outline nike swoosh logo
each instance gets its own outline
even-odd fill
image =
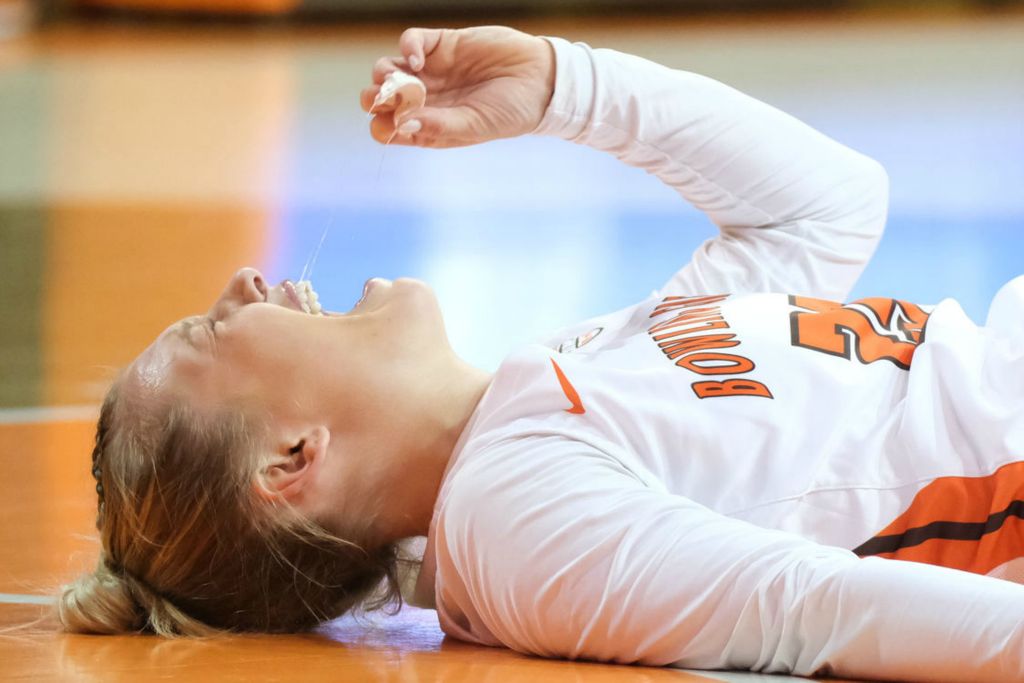
[[[566,396],[572,404],[572,407],[564,410],[573,414],[583,414],[586,412],[584,407],[577,392],[554,359],[550,359],[562,389]]]

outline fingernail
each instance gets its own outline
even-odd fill
[[[422,62],[419,56],[415,55],[411,55],[408,60],[410,66],[414,71],[418,71],[422,67]]]
[[[415,118],[410,120],[406,121],[399,126],[397,132],[403,135],[410,135],[418,132],[421,130],[422,126],[421,122]]]

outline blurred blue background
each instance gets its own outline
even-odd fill
[[[394,53],[403,23],[194,23],[71,17],[0,43],[0,405],[94,404],[112,375],[175,318],[204,310],[236,267],[256,264],[272,280],[297,277],[326,227],[330,228],[312,278],[327,307],[347,311],[369,277],[418,276],[436,288],[455,350],[477,366],[492,370],[510,350],[566,324],[636,302],[666,281],[715,228],[660,181],[605,155],[552,138],[522,138],[445,151],[382,147],[371,140],[357,99],[376,57]],[[852,297],[893,296],[924,304],[953,296],[980,323],[997,288],[1024,269],[1024,14],[1013,8],[998,12],[847,13],[726,15],[524,16],[511,22],[524,30],[612,47],[722,80],[795,116],[886,165],[891,179],[891,213],[886,235]]]
[[[311,70],[302,84],[300,113],[293,127],[294,154],[288,167],[282,228],[287,243],[269,268],[276,277],[296,274],[328,223],[334,221],[314,279],[327,302],[347,307],[367,276],[416,276],[433,283],[449,316],[453,341],[464,355],[492,367],[511,346],[565,323],[634,303],[669,278],[715,230],[706,218],[653,178],[600,153],[550,138],[499,141],[473,149],[441,151],[378,147],[359,135],[362,122],[328,74]],[[851,297],[894,296],[925,304],[954,296],[974,320],[983,323],[990,299],[1002,284],[1024,271],[1024,45],[1024,26],[977,22],[964,25],[775,26],[769,30],[734,26],[707,30],[657,31],[626,37],[597,29],[581,37],[720,78],[799,117],[838,140],[884,163],[891,178],[891,216],[883,242]]]

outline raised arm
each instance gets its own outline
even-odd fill
[[[843,300],[872,253],[884,227],[887,205],[887,175],[876,162],[837,143],[785,113],[705,76],[671,69],[634,56],[552,38],[558,60],[554,97],[537,132],[552,134],[611,153],[627,163],[653,173],[704,212],[720,227],[722,235],[706,243],[666,287],[686,293],[780,291]]]
[[[441,585],[442,602],[453,603],[464,615],[441,614],[471,631],[462,635],[488,642],[490,635],[514,650],[545,656],[710,669],[749,669],[765,672],[924,681],[1010,681],[1024,678],[1024,585],[928,565],[874,558],[859,559],[850,552],[722,516],[686,499],[648,488],[615,461],[578,443],[552,437],[510,443],[475,461],[477,469],[459,474],[475,481],[448,502],[436,538],[449,549],[439,575],[458,575],[459,585]]]
[[[665,288],[684,293],[779,291],[843,300],[877,245],[887,210],[887,177],[880,164],[833,141],[786,114],[711,79],[610,50],[596,50],[556,38],[541,39],[499,26],[457,30],[409,29],[400,40],[401,57],[380,59],[373,72],[374,85],[362,92],[363,107],[368,110],[385,75],[398,68],[417,73],[427,85],[427,107],[406,113],[397,122],[389,110],[378,111],[371,130],[379,141],[389,140],[398,126],[394,143],[435,147],[466,145],[533,132],[553,135],[595,147],[657,175],[705,213],[721,228],[721,236],[706,243]]]

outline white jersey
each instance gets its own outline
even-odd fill
[[[1014,280],[997,295],[986,327],[976,327],[953,300],[930,307],[880,298],[839,305],[875,248],[886,214],[887,180],[880,166],[783,114],[712,80],[662,67],[631,56],[551,39],[558,59],[555,95],[539,131],[591,145],[657,174],[710,216],[721,228],[665,286],[637,305],[581,323],[513,354],[501,365],[457,444],[440,490],[415,596],[437,609],[443,630],[456,638],[547,656],[691,667],[931,680],[1021,680],[1024,676],[1024,586],[979,575],[1013,576],[1024,548],[1024,279]]]

